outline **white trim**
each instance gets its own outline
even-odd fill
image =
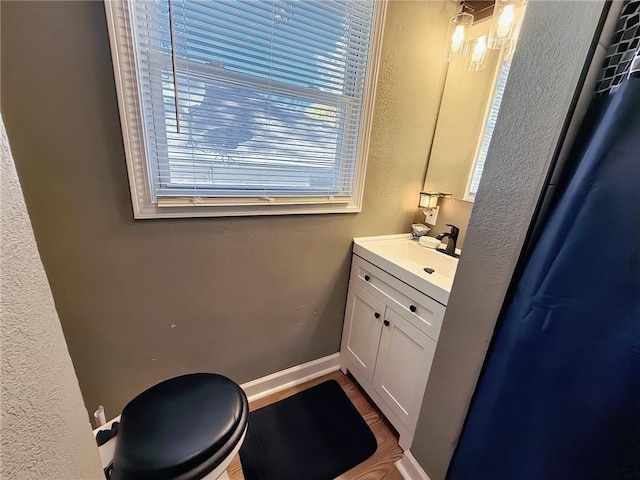
[[[151,202],[149,195],[150,186],[144,183],[148,177],[147,170],[146,154],[143,147],[142,121],[139,117],[138,108],[138,88],[127,89],[128,84],[138,85],[135,76],[135,70],[131,68],[133,52],[130,35],[126,32],[130,31],[128,24],[128,5],[126,0],[109,0],[104,2],[114,74],[123,140],[134,218],[138,217]]]
[[[257,400],[311,380],[333,372],[339,370],[339,352],[271,374],[243,384],[241,386],[245,392],[250,402]]]
[[[257,400],[333,372],[339,370],[339,352],[280,371],[274,373],[239,385],[245,392],[250,403]],[[99,447],[99,451],[104,469],[112,459],[115,449],[115,438],[103,445]],[[101,430],[106,429],[110,429],[112,424],[120,421],[120,414],[105,424],[93,430],[94,436]]]
[[[324,204],[265,205],[247,206],[218,206],[214,207],[208,206],[198,207],[176,206],[166,207],[149,202],[148,204],[138,204],[134,210],[134,219],[172,218],[222,217],[231,216],[287,215],[294,214],[316,214],[339,213],[357,213],[361,212],[361,206],[352,202],[345,204],[328,203]]]
[[[134,219],[244,216],[300,214],[355,213],[361,212],[364,193],[364,186],[378,75],[387,5],[387,0],[379,0],[375,7],[362,112],[360,116],[360,125],[357,160],[352,194],[348,199],[315,197],[308,198],[288,204],[256,204],[230,203],[226,205],[210,205],[208,200],[190,197],[155,202],[152,198],[148,169],[142,118],[140,112],[137,73],[133,63],[134,51],[130,32],[129,17],[130,0],[104,0],[119,109]]]
[[[475,197],[475,193],[471,194],[470,190],[474,179],[483,142],[486,131],[486,127],[492,110],[495,99],[497,89],[504,64],[506,53],[504,50],[498,51],[500,56],[490,90],[492,93],[486,105],[482,123],[483,127],[478,139],[474,154],[474,161],[469,173],[465,190],[465,194],[463,200],[473,202],[471,196]]]
[[[257,400],[330,373],[337,371],[339,368],[339,352],[280,371],[274,373],[239,385],[245,392],[250,402]],[[113,422],[120,421],[120,414],[104,425],[93,430],[95,436],[101,430],[106,429],[110,429]]]
[[[430,480],[426,473],[408,449],[399,460],[394,463],[404,480]]]
[[[387,0],[379,0],[376,5],[373,22],[373,28],[371,34],[371,42],[369,56],[369,66],[365,86],[363,109],[361,117],[361,126],[359,134],[359,141],[357,170],[354,176],[354,188],[353,193],[354,203],[360,211],[363,203],[366,170],[369,154],[370,138],[372,129],[375,104],[378,74],[382,55],[382,48],[387,7]]]

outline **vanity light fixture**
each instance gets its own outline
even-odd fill
[[[425,209],[432,209],[437,207],[438,199],[440,195],[436,192],[420,192],[420,196],[419,207]]]
[[[456,56],[466,56],[468,42],[466,40],[466,29],[473,24],[474,18],[472,14],[461,12],[450,19],[447,37],[447,48],[445,56],[445,60],[449,62]]]
[[[478,71],[484,69],[487,63],[487,37],[484,35],[475,39],[470,42],[471,50],[466,60],[467,62],[467,67],[469,71]]]
[[[507,59],[512,56],[521,25],[522,16],[527,0],[495,0],[489,33],[474,39],[468,39],[468,27],[473,26],[474,16],[466,12],[459,13],[450,20],[447,41],[445,60],[450,62],[457,56],[465,58],[465,63],[469,71],[479,71],[486,67],[489,55],[486,49],[505,49],[504,55]],[[471,8],[466,2],[462,1],[463,8]]]
[[[511,44],[514,37],[514,33],[516,29],[516,21],[515,2],[512,0],[496,0],[490,29],[487,44],[488,48],[493,49],[501,49],[508,48]]]
[[[439,208],[437,204],[438,203],[439,193],[435,192],[421,192],[420,195],[419,206],[422,210],[425,216],[425,223],[430,225],[434,225],[436,224]]]
[[[451,197],[451,193],[433,192],[420,192],[419,206],[422,210],[425,216],[425,223],[432,225],[435,225],[437,218],[439,209],[438,202],[439,197]]]

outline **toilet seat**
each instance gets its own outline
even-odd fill
[[[246,430],[249,410],[246,395],[236,383],[221,375],[205,373],[196,373],[173,378],[160,383],[140,394],[125,406],[121,416],[111,478],[115,480],[150,479],[192,480],[202,478],[226,460],[234,450],[238,449]]]

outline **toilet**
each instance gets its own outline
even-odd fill
[[[172,378],[153,386],[136,397],[125,406],[120,419],[110,477],[113,480],[153,479],[164,480],[211,480],[228,478],[226,470],[234,456],[238,453],[246,434],[249,411],[247,397],[239,385],[224,376],[208,373],[195,373]]]

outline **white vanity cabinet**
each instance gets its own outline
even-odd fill
[[[358,368],[359,372],[367,383],[372,383],[381,338],[383,323],[386,313],[386,306],[384,302],[378,299],[357,285],[352,285],[349,289],[348,303],[346,309],[349,326],[346,332],[346,342],[344,351]]]
[[[349,371],[398,431],[400,435],[399,445],[406,450],[411,445],[445,310],[445,306],[355,254],[353,257],[339,363],[343,372]]]
[[[430,369],[435,352],[436,342],[424,334],[391,308],[387,307],[385,318],[388,323],[382,332],[376,363],[376,367],[372,384],[374,389],[382,398],[385,403],[405,425],[413,429],[417,420]]]

